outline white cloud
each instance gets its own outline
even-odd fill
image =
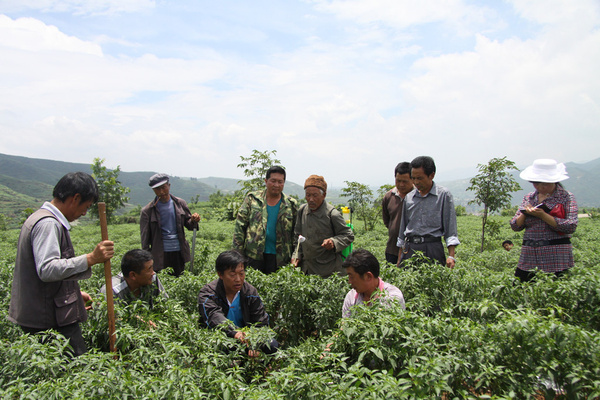
[[[596,0],[583,0],[573,1],[551,0],[508,0],[521,16],[528,19],[544,25],[551,25],[567,23],[573,27],[583,27],[586,29],[593,25],[597,26],[600,9],[600,3]]]
[[[498,42],[479,35],[473,51],[421,59],[415,65],[415,77],[402,85],[414,108],[405,118],[413,130],[419,129],[426,137],[446,137],[433,145],[433,151],[442,155],[442,159],[450,165],[454,157],[459,156],[463,162],[482,163],[495,156],[508,154],[522,164],[541,156],[567,160],[572,159],[577,137],[589,136],[599,129],[598,111],[600,83],[591,70],[600,70],[600,32],[581,37],[578,41],[560,46],[545,35],[526,41],[515,39]],[[579,149],[578,157],[592,159],[598,156],[596,148]],[[579,121],[589,121],[585,129]],[[451,154],[445,154],[444,148],[452,150]],[[457,139],[460,143],[448,144]]]
[[[37,2],[38,9],[53,9],[51,19],[0,16],[0,129],[12,135],[0,143],[0,152],[46,158],[48,149],[35,149],[29,144],[52,139],[52,158],[89,163],[95,156],[106,158],[109,166],[121,165],[123,171],[158,170],[178,175],[242,177],[236,167],[240,157],[254,150],[278,149],[278,156],[288,168],[289,180],[301,183],[311,173],[323,174],[333,186],[348,180],[378,184],[391,181],[395,164],[424,153],[435,157],[441,172],[473,165],[505,155],[523,165],[543,156],[570,162],[596,158],[600,125],[600,38],[597,7],[587,7],[589,15],[581,16],[577,7],[566,2],[550,15],[534,2],[512,2],[514,8],[495,9],[493,1],[479,8],[459,1],[419,3],[419,8],[406,1],[317,1],[309,16],[280,13],[287,18],[268,26],[268,19],[247,15],[242,27],[232,26],[231,31],[253,31],[252,40],[235,41],[232,35],[220,35],[203,25],[190,23],[198,15],[181,15],[157,2],[158,11],[137,2],[144,11],[120,18],[109,31],[102,26],[113,19],[56,14],[60,6],[75,14],[83,2]],[[154,45],[159,20],[162,32],[177,31],[185,20],[184,33],[196,29],[192,36],[160,37],[161,46]],[[182,55],[161,52],[168,46],[190,49]],[[89,22],[85,35],[66,34]],[[218,10],[208,14],[222,16],[234,2]],[[575,144],[580,139],[589,143],[582,149]],[[213,25],[221,27],[232,21],[220,20]],[[118,43],[120,53],[106,51]],[[142,25],[144,30],[128,31],[129,27]],[[287,22],[294,28],[288,32],[283,30]],[[183,3],[186,11],[196,3]],[[169,19],[156,18],[170,12]]]
[[[66,35],[59,31],[57,27],[47,25],[38,20],[31,18],[21,18],[13,20],[4,15],[0,15],[0,46],[3,46],[20,50],[36,52],[51,51],[59,51],[102,56],[102,50],[97,44],[86,42],[75,37]]]

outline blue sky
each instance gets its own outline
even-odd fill
[[[345,180],[377,185],[392,183],[394,165],[419,155],[431,155],[437,162],[439,180],[468,177],[478,164],[505,155],[523,168],[536,158],[554,158],[562,162],[584,162],[600,157],[600,2],[596,0],[459,1],[353,0],[259,1],[43,0],[0,1],[0,153],[85,163],[102,156],[110,169],[119,165],[123,171],[158,171],[180,176],[242,178],[238,162],[254,150],[276,150],[292,181],[302,183],[309,174],[323,174],[330,185],[341,186]]]

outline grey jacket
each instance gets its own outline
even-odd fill
[[[303,235],[307,239],[301,244],[297,253],[295,252],[292,258],[300,259],[299,265],[305,274],[312,274],[327,277],[335,273],[345,274],[342,267],[342,259],[341,252],[354,241],[354,235],[351,229],[346,224],[341,213],[326,201],[315,211],[311,211],[306,204],[302,205],[299,210],[295,228],[296,235]],[[335,247],[332,251],[320,246],[324,240],[329,238],[333,239]]]

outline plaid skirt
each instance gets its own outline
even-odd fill
[[[522,246],[518,267],[519,269],[527,271],[532,270],[536,268],[545,272],[559,272],[570,268],[574,266],[572,244],[559,244],[557,245],[552,245],[536,247],[526,246]]]

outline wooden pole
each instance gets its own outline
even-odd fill
[[[192,274],[194,274],[194,268],[195,250],[196,238],[197,232],[197,228],[194,228],[193,230],[192,245],[191,253],[190,272]]]
[[[111,264],[110,259],[104,262],[105,285],[106,289],[107,308],[109,335],[109,344],[111,352],[116,352],[115,345],[115,326],[114,305],[112,285],[112,279]],[[108,240],[107,220],[106,213],[106,206],[105,202],[98,202],[98,212],[100,221],[102,241]]]

